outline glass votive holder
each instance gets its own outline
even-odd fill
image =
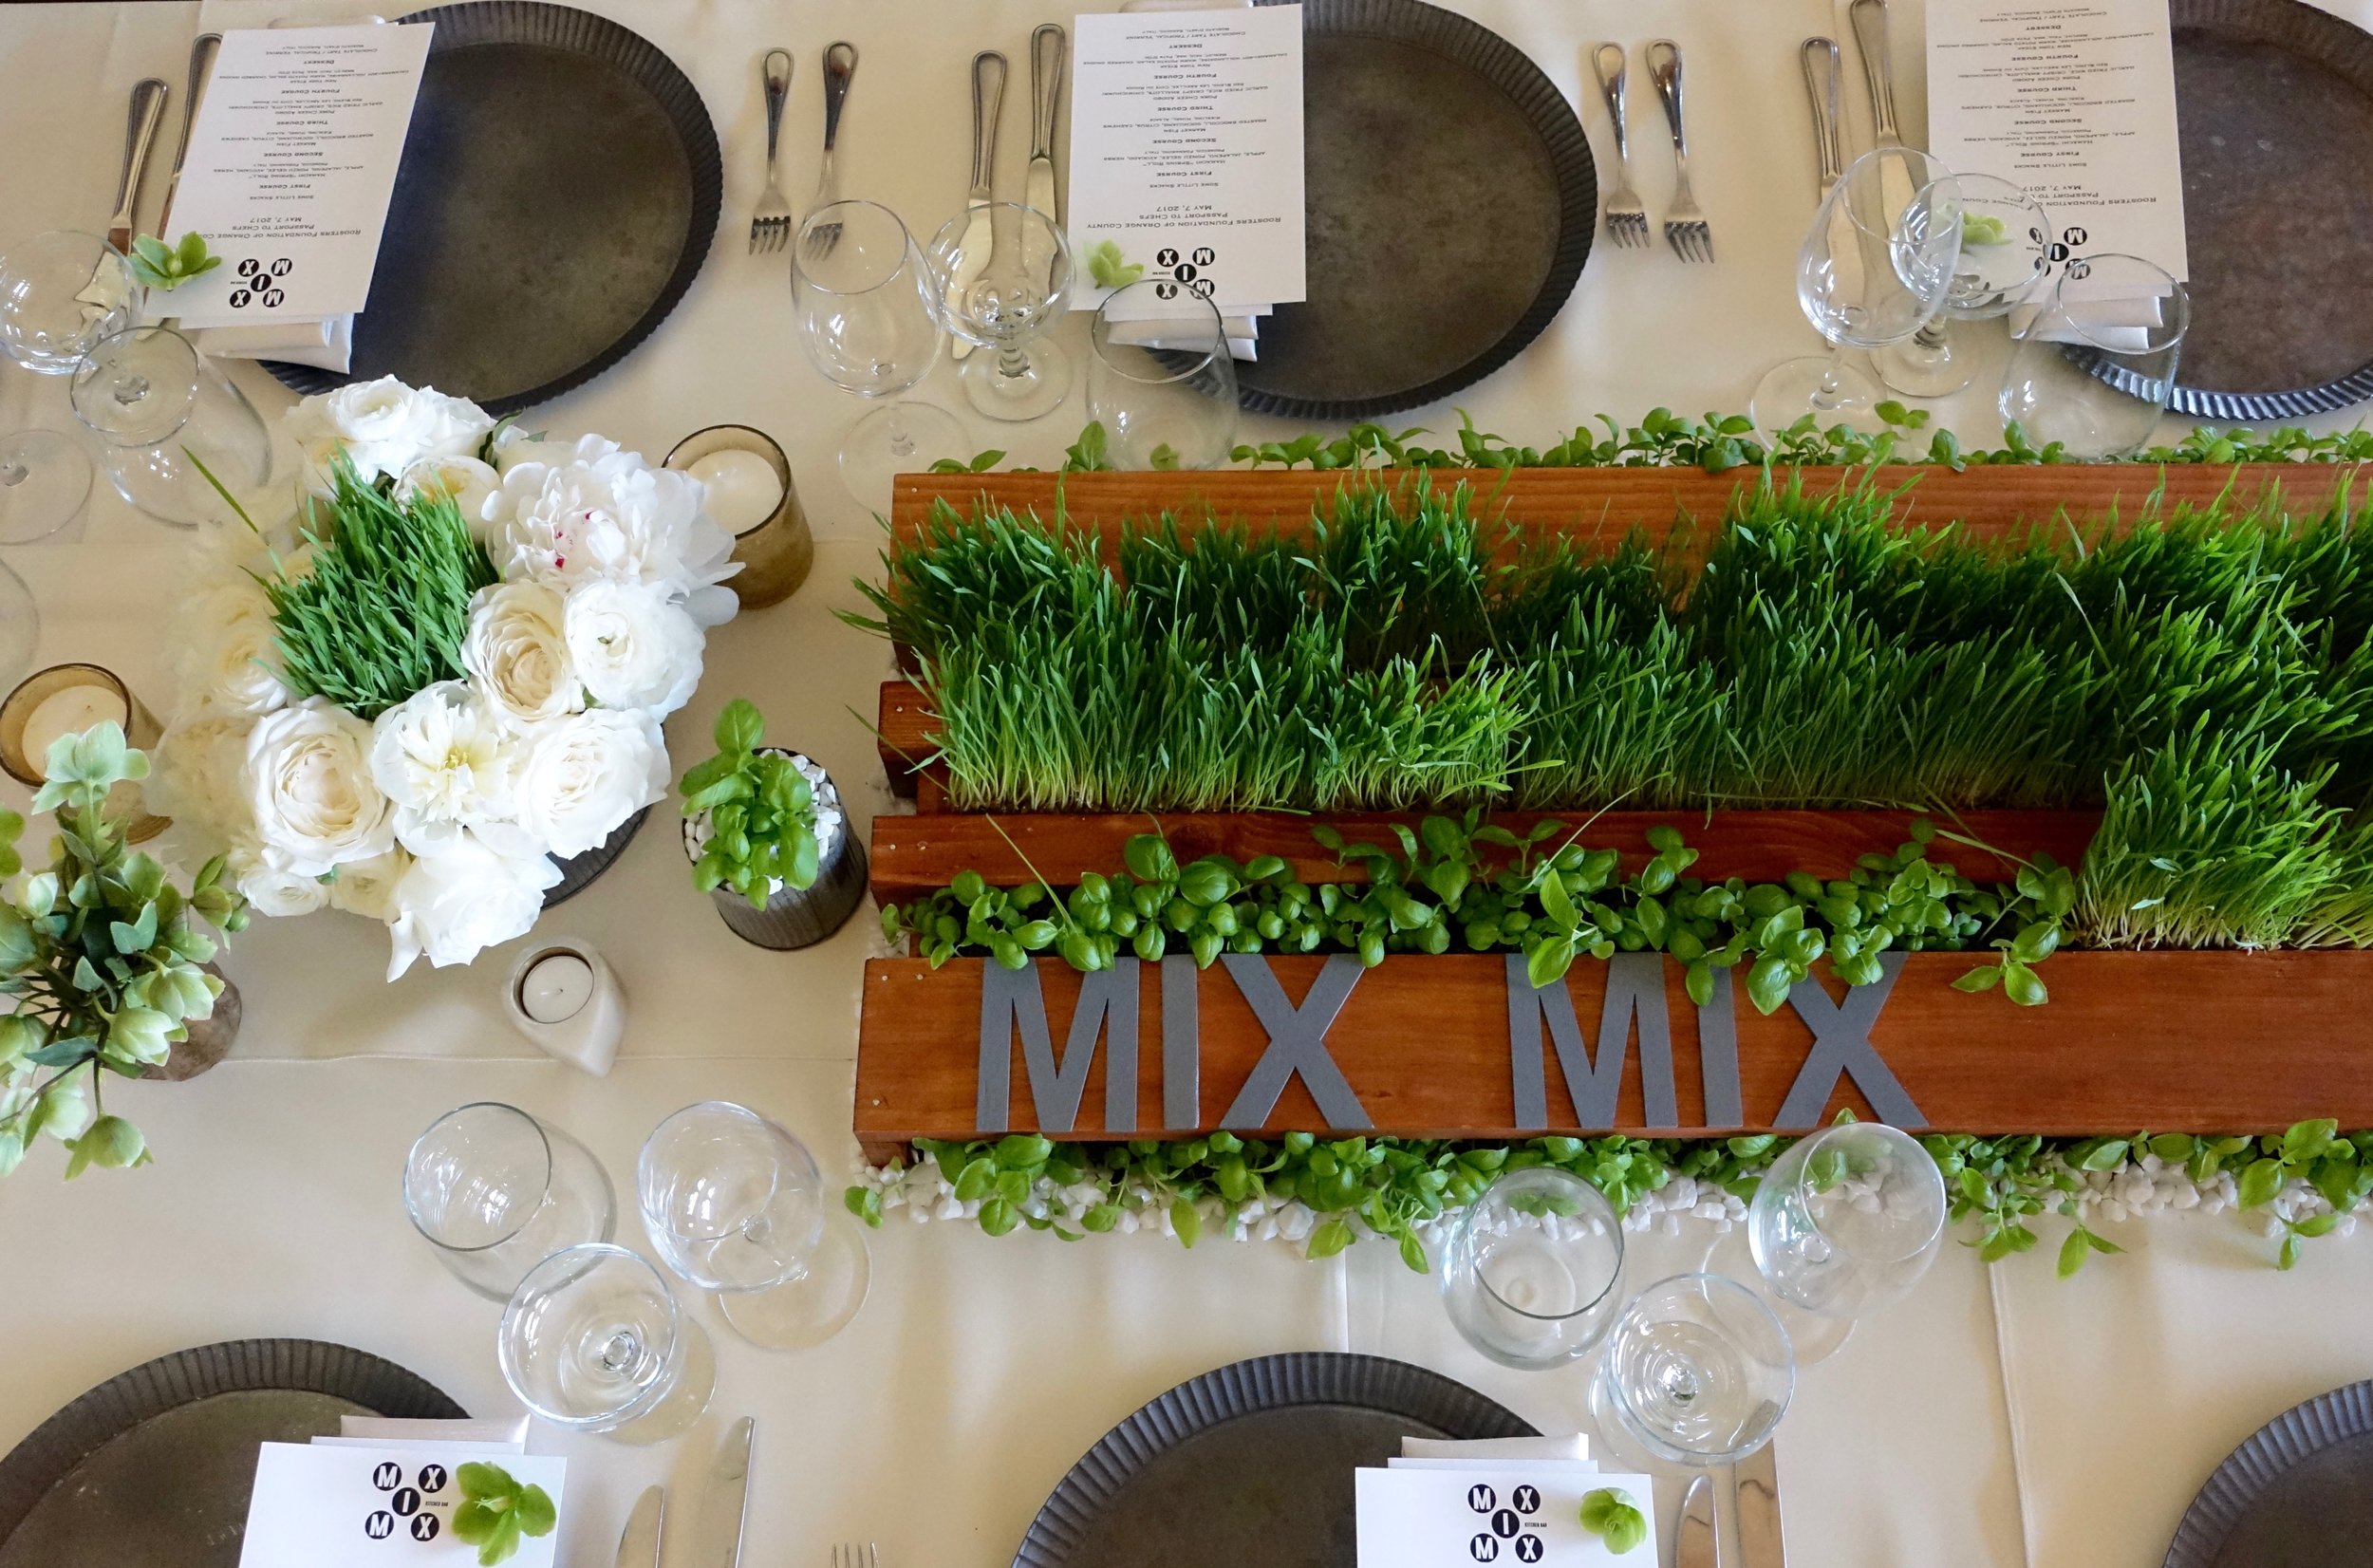
[[[704,510],[735,537],[732,558],[743,569],[726,581],[745,609],[771,606],[790,596],[806,580],[813,562],[814,545],[787,458],[776,442],[761,431],[740,424],[720,424],[703,428],[682,439],[666,457],[663,465],[701,479],[706,491]]]
[[[112,720],[122,728],[131,747],[154,749],[162,728],[119,676],[96,664],[75,663],[50,666],[27,677],[0,703],[0,769],[28,788],[37,789],[45,782],[48,750],[56,739]],[[107,812],[124,824],[127,842],[144,842],[164,830],[170,819],[146,812],[140,784],[129,780],[116,785],[108,795]]]

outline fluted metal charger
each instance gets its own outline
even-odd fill
[[[2164,1560],[2164,1568],[2329,1568],[2365,1560],[2365,1542],[2373,1538],[2373,1382],[2361,1382],[2311,1398],[2276,1416],[2233,1450],[2212,1475],[2181,1519]]]

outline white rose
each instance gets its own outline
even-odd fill
[[[241,575],[200,591],[187,604],[179,631],[183,685],[196,711],[245,717],[260,716],[286,706],[290,695],[279,673],[276,625],[270,598],[254,580]]]
[[[243,774],[252,719],[201,715],[178,720],[166,730],[152,752],[152,773],[143,786],[147,809],[202,835],[213,844],[222,847],[253,839],[252,807],[245,792]]]
[[[721,624],[736,612],[738,601],[730,590],[716,586],[736,571],[731,537],[701,510],[702,485],[684,472],[652,468],[640,455],[614,450],[588,458],[590,439],[567,461],[521,460],[504,469],[503,501],[509,507],[508,549],[495,551],[507,575],[541,578],[570,588],[595,580],[663,587],[703,625]]]
[[[567,597],[564,613],[565,637],[570,659],[587,691],[605,707],[652,709],[662,718],[683,705],[697,687],[701,672],[705,635],[690,613],[672,603],[664,589],[651,586],[597,581],[577,586]]]
[[[438,966],[469,962],[481,949],[526,933],[541,912],[543,891],[558,882],[561,874],[551,859],[543,855],[516,856],[499,852],[473,834],[463,833],[436,854],[416,858],[395,886],[393,899],[396,914],[389,925],[393,947],[387,979],[396,980],[423,953]]]
[[[465,682],[450,681],[433,684],[381,714],[374,727],[369,764],[372,780],[394,806],[394,837],[416,855],[438,852],[468,829],[501,837],[514,815],[513,783],[517,756],[512,733]]]
[[[373,382],[355,383],[304,399],[287,418],[286,427],[306,455],[308,486],[327,495],[331,458],[343,449],[365,483],[399,474],[422,457],[465,456],[473,454],[495,421],[474,403],[427,389],[414,389],[388,376]]]
[[[328,890],[317,877],[278,868],[252,849],[233,850],[228,867],[240,891],[256,911],[268,917],[294,917],[313,913],[328,903]]]
[[[517,777],[518,816],[523,829],[556,856],[573,856],[601,845],[632,812],[665,797],[670,771],[658,720],[646,712],[604,708],[542,725],[532,731]]]
[[[400,500],[422,494],[439,495],[451,499],[480,542],[492,545],[501,542],[502,530],[490,526],[489,507],[499,493],[500,478],[495,469],[472,456],[434,455],[418,459],[404,468],[398,476],[395,494]]]
[[[564,630],[564,601],[552,588],[533,581],[515,581],[481,588],[475,598],[460,659],[481,699],[495,711],[518,724],[559,719],[585,707],[584,688],[572,663]]]
[[[400,847],[370,860],[340,866],[334,878],[324,887],[330,906],[383,924],[391,922],[398,916],[394,890],[413,863],[413,857]]]
[[[394,834],[394,806],[371,779],[372,726],[323,698],[313,697],[258,719],[247,739],[246,779],[256,837],[277,868],[302,875],[319,875],[343,863],[372,858],[390,848]]]

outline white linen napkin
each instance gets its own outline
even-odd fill
[[[1589,1463],[1589,1438],[1579,1433],[1562,1436],[1551,1435],[1474,1440],[1445,1440],[1405,1435],[1402,1446],[1403,1458],[1429,1458],[1546,1460]]]
[[[202,353],[217,358],[278,361],[309,365],[343,374],[349,369],[354,316],[344,315],[312,322],[278,322],[268,325],[221,327],[192,329],[189,335]]]
[[[513,1419],[431,1419],[378,1417],[347,1414],[341,1417],[341,1437],[396,1444],[436,1443],[449,1441],[495,1445],[522,1452],[530,1423],[525,1415]]]

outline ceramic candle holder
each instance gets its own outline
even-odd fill
[[[737,532],[732,556],[743,569],[727,581],[745,610],[773,605],[790,596],[805,580],[813,565],[815,545],[798,497],[791,468],[779,445],[763,432],[739,424],[721,424],[701,429],[685,438],[666,456],[664,467],[693,473],[701,459],[727,451],[754,453],[769,463],[781,486],[780,500],[769,514]]]
[[[626,1025],[626,999],[613,973],[593,947],[573,939],[556,938],[535,941],[513,968],[505,992],[505,1012],[514,1029],[548,1054],[597,1077],[608,1074]]]
[[[0,702],[0,769],[28,788],[38,789],[45,781],[48,741],[110,719],[121,724],[130,746],[152,751],[161,735],[161,726],[118,675],[89,663],[52,665],[29,676]],[[169,827],[169,819],[146,812],[140,784],[127,780],[110,791],[107,811],[123,823],[128,843],[144,842]]]

